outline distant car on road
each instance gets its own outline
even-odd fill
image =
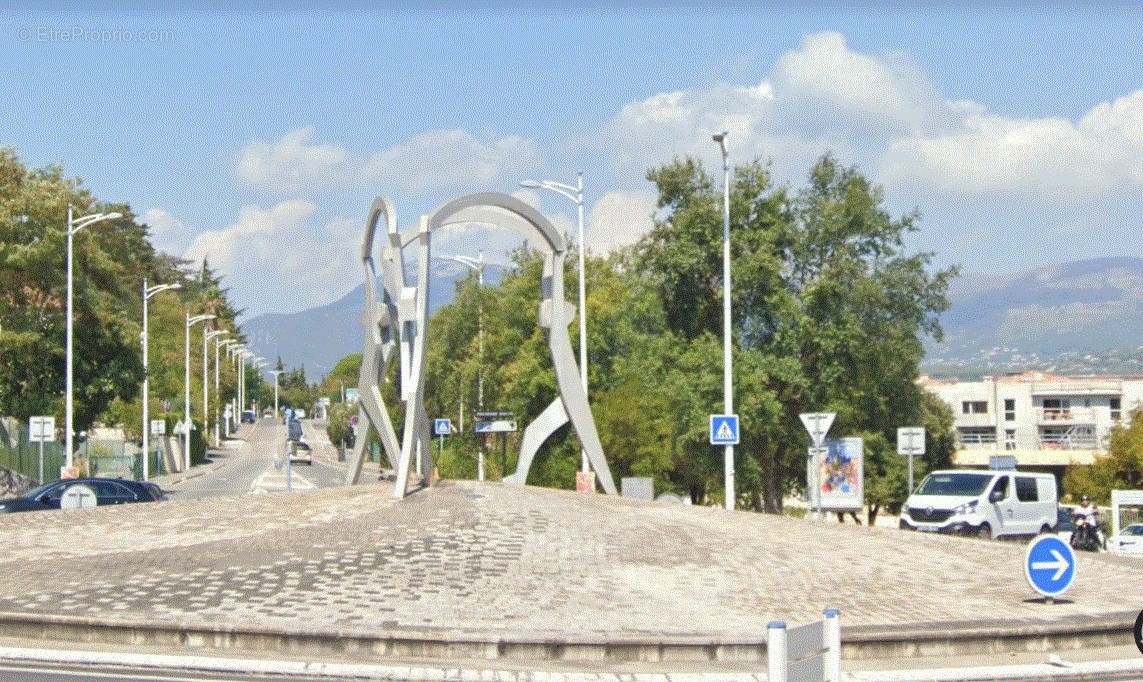
[[[79,484],[86,485],[95,493],[98,506],[142,502],[153,502],[166,499],[165,493],[156,484],[125,479],[99,478],[82,478],[57,481],[37,488],[22,496],[10,499],[0,500],[0,513],[60,509],[61,498],[68,489]]]
[[[248,410],[242,412],[241,417],[241,421],[244,423],[255,423],[255,419],[254,412]]]
[[[292,453],[290,458],[291,462],[303,462],[308,465],[312,465],[312,451],[309,445],[305,441],[299,440],[293,443]]]
[[[1143,524],[1142,523],[1131,524],[1122,529],[1119,534],[1108,539],[1107,546],[1109,551],[1120,553],[1135,554],[1143,554]]]

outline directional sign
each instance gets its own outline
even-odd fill
[[[434,435],[442,436],[451,434],[451,424],[449,419],[434,419]]]
[[[173,434],[180,435],[184,434],[186,429],[184,422],[182,420],[178,420],[174,426],[172,430]]]
[[[710,443],[713,445],[737,445],[739,442],[739,424],[737,415],[710,415]]]
[[[29,442],[50,442],[55,440],[55,427],[54,416],[31,416],[29,422]]]
[[[150,425],[150,431],[151,435],[161,436],[165,434],[166,424],[165,420],[158,419],[160,420],[151,420]]]
[[[1047,597],[1055,597],[1067,590],[1074,580],[1076,572],[1075,556],[1070,546],[1056,535],[1043,534],[1037,537],[1028,546],[1024,563],[1025,576],[1030,586],[1037,592]]]
[[[897,454],[907,456],[919,456],[925,454],[925,429],[922,427],[899,427],[897,430]]]
[[[810,436],[813,447],[820,447],[835,418],[836,413],[803,413],[799,415]]]
[[[94,490],[90,486],[83,484],[76,484],[70,486],[62,495],[60,501],[60,509],[85,509],[97,506],[97,497]]]
[[[514,432],[517,430],[516,422],[511,420],[496,420],[492,421],[480,421],[476,422],[474,428],[476,433],[491,433]]]

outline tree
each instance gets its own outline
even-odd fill
[[[1143,410],[1133,410],[1130,415],[1126,426],[1118,425],[1112,429],[1110,443],[1107,453],[1090,465],[1074,465],[1067,468],[1063,481],[1064,492],[1076,499],[1083,495],[1088,495],[1099,504],[1109,504],[1112,489],[1137,489],[1143,486]]]

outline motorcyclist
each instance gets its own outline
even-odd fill
[[[1085,527],[1083,532],[1090,533],[1096,540],[1100,546],[1104,546],[1105,542],[1098,518],[1099,512],[1098,507],[1093,503],[1088,495],[1081,496],[1081,504],[1075,511],[1075,519],[1077,527]]]

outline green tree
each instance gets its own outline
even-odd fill
[[[1074,465],[1067,468],[1063,481],[1063,491],[1076,499],[1087,494],[1099,504],[1110,504],[1111,491],[1115,489],[1137,489],[1143,486],[1143,410],[1133,410],[1126,424],[1113,427],[1108,452],[1090,465]]]

